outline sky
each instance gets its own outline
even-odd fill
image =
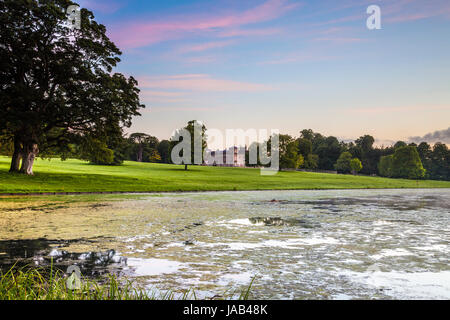
[[[137,78],[141,92],[141,100],[146,106],[128,132],[144,132],[167,140],[174,130],[183,126],[190,120],[200,120],[210,129],[279,129],[281,133],[298,136],[300,130],[309,128],[326,135],[332,135],[344,140],[355,139],[364,134],[374,135],[378,144],[388,145],[394,141],[436,136],[435,131],[448,132],[450,115],[450,1],[446,0],[221,0],[145,0],[78,0],[80,5],[93,11],[97,20],[106,26],[110,37],[124,53],[116,71]],[[369,16],[366,9],[371,5],[378,5],[381,10],[381,29],[369,30],[365,24]]]

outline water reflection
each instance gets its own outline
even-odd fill
[[[83,275],[89,277],[96,277],[112,273],[118,275],[122,274],[123,267],[126,266],[127,258],[117,255],[116,250],[109,250],[102,252],[93,252],[77,253],[71,252],[61,249],[73,243],[90,241],[85,239],[68,240],[29,239],[31,240],[0,241],[0,269],[4,272],[8,271],[11,267],[38,267],[46,269],[51,266],[64,272],[70,265],[77,265],[80,269]]]

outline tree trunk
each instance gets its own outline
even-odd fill
[[[22,150],[19,139],[15,137],[14,142],[14,151],[12,157],[11,164],[9,172],[19,172],[20,167],[20,163],[22,156]]]
[[[28,144],[24,144],[23,150],[23,154],[22,165],[20,171],[22,173],[29,175],[33,175],[33,167],[34,161],[39,151],[38,146],[36,143],[26,143]]]

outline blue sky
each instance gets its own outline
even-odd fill
[[[308,128],[344,139],[356,138],[364,134],[372,134],[382,143],[424,134],[449,127],[450,109],[450,2],[446,0],[298,1],[294,0],[202,1],[171,0],[159,1],[116,0],[104,1],[82,0],[79,4],[93,11],[98,21],[106,25],[110,36],[124,53],[118,71],[139,79],[142,102],[148,106],[135,121],[131,131],[140,131],[168,139],[173,130],[193,119],[202,120],[209,128],[226,129],[272,128],[297,136],[300,129]],[[366,27],[367,7],[374,4],[381,8],[382,30],[370,30]]]

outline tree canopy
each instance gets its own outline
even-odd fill
[[[64,148],[77,136],[83,138],[94,134],[97,140],[102,136],[101,132],[114,129],[121,136],[121,128],[131,126],[132,117],[140,115],[138,110],[144,107],[140,102],[136,79],[112,71],[120,60],[121,52],[107,36],[105,27],[95,21],[93,13],[85,9],[81,9],[81,29],[68,28],[65,22],[67,18],[65,10],[74,2],[66,0],[5,0],[0,2],[0,18],[2,27],[0,31],[0,111],[2,115],[0,122],[0,130],[10,137],[14,144],[13,156],[10,171],[31,174],[34,160],[38,153],[44,154],[48,148]],[[97,146],[105,147],[106,141],[96,141]]]

